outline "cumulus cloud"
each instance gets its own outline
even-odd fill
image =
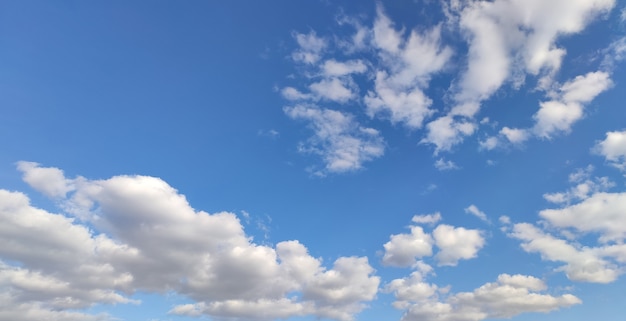
[[[193,209],[182,194],[158,178],[142,176],[116,176],[105,180],[90,180],[82,178],[68,197],[61,199],[68,207],[93,213],[77,218],[48,212],[31,206],[27,196],[18,192],[0,191],[0,258],[5,261],[0,267],[0,284],[11,296],[2,298],[0,305],[15,304],[7,313],[28,309],[27,315],[44,316],[61,320],[80,320],[82,314],[69,311],[98,304],[139,303],[129,297],[134,291],[161,292],[174,291],[191,299],[196,303],[174,307],[170,313],[246,319],[272,319],[309,315],[345,321],[350,320],[365,307],[364,302],[374,299],[380,282],[365,257],[339,257],[330,268],[323,267],[320,259],[310,256],[306,247],[297,241],[280,242],[274,247],[252,243],[235,215],[227,212],[211,214]],[[34,165],[22,168],[25,177],[32,177],[29,173],[48,169]],[[49,185],[34,179],[32,187],[46,192]],[[103,318],[87,316],[85,320]]]
[[[540,216],[545,219],[553,226],[560,228],[573,228],[577,231],[584,233],[599,233],[601,242],[620,242],[626,239],[626,206],[626,193],[617,193],[599,192],[585,198],[582,202],[558,209],[548,209],[540,211]]]
[[[403,267],[408,267],[414,265],[419,258],[432,255],[432,251],[433,239],[429,234],[424,232],[423,228],[419,226],[411,226],[411,234],[398,234],[390,236],[390,241],[384,244],[385,253],[382,261],[384,265]]]
[[[544,282],[532,276],[503,274],[499,275],[496,282],[487,283],[469,292],[453,293],[441,300],[436,293],[437,286],[424,282],[421,274],[416,272],[409,277],[394,280],[386,287],[396,295],[395,308],[406,310],[401,320],[406,321],[457,321],[468,320],[477,321],[495,318],[510,318],[523,313],[536,312],[547,312],[582,303],[580,299],[570,294],[556,296],[544,293],[547,288]]]
[[[404,233],[391,235],[389,242],[384,244],[384,248],[383,265],[402,267],[414,267],[420,264],[422,258],[431,256],[433,253],[432,248],[434,244],[439,249],[434,258],[439,266],[444,265],[453,266],[457,265],[459,260],[466,260],[476,257],[478,252],[484,245],[485,241],[479,230],[467,229],[460,227],[455,227],[448,225],[440,224],[433,230],[432,235],[424,231],[422,227],[418,225],[410,225],[411,233]],[[440,220],[441,217],[439,213],[429,215],[413,216],[413,222],[417,224],[433,224]]]
[[[510,143],[514,144],[518,144],[522,143],[528,139],[529,137],[528,131],[524,129],[511,128],[507,127],[503,127],[500,132],[500,134],[504,136]]]
[[[538,89],[547,90],[552,86],[552,78],[559,69],[566,50],[557,46],[557,40],[561,37],[581,32],[595,17],[612,9],[615,4],[615,0],[573,1],[554,1],[550,2],[498,0],[496,1],[475,1],[459,2],[445,7],[448,19],[458,25],[465,36],[469,46],[468,50],[467,67],[455,85],[454,106],[449,113],[429,123],[427,137],[423,140],[435,146],[436,152],[449,150],[454,145],[459,143],[474,131],[460,131],[450,130],[470,121],[479,112],[481,103],[490,97],[509,80],[515,89],[523,84],[527,75],[539,78],[537,85]],[[542,137],[547,137],[555,131],[565,131],[582,116],[582,107],[579,102],[565,103],[557,100],[542,103],[542,109],[536,117],[539,124],[535,128],[535,132]],[[441,135],[442,127],[446,129],[447,135]],[[493,141],[484,148],[494,145]]]
[[[19,161],[17,165],[18,170],[24,173],[23,180],[33,187],[49,197],[63,197],[74,188],[72,180],[66,179],[63,172],[59,169],[55,168],[41,168],[38,163],[33,162]]]
[[[568,278],[575,281],[601,283],[607,283],[615,281],[622,272],[620,268],[613,262],[603,257],[610,253],[606,251],[610,248],[591,248],[571,244],[565,240],[553,236],[548,234],[531,224],[525,223],[518,223],[513,226],[513,230],[510,235],[511,236],[522,241],[522,247],[525,251],[533,253],[539,253],[544,260],[566,263],[562,266],[556,269],[565,273]]]
[[[578,76],[574,79],[565,83],[558,90],[557,97],[558,98],[540,103],[540,109],[533,117],[536,123],[532,131],[538,136],[544,138],[550,138],[556,133],[562,132],[567,133],[571,130],[572,125],[584,116],[584,104],[588,103],[594,99],[597,95],[611,87],[612,83],[609,74],[605,72],[598,71],[596,72],[591,72],[583,76]]]
[[[452,51],[449,47],[441,45],[441,27],[436,27],[423,33],[413,29],[406,40],[403,36],[403,32],[395,29],[392,22],[384,13],[382,7],[378,5],[377,16],[372,29],[373,37],[372,44],[378,51],[380,63],[376,73],[374,89],[369,91],[364,100],[367,107],[367,112],[369,116],[381,115],[388,118],[392,123],[400,123],[412,129],[420,128],[425,118],[429,116],[434,112],[430,108],[432,100],[425,95],[423,91],[427,86],[432,75],[442,70],[452,55]]]
[[[357,170],[363,168],[363,163],[384,155],[384,142],[378,131],[374,129],[360,126],[350,114],[328,109],[322,109],[311,106],[298,105],[294,107],[287,107],[283,110],[290,117],[294,119],[307,120],[315,135],[300,147],[302,151],[319,155],[323,158],[326,167],[317,173],[321,174],[345,172]]]
[[[595,152],[601,155],[613,166],[621,170],[622,171],[626,171],[626,130],[622,131],[615,131],[607,132],[604,140],[596,142],[594,149]]]
[[[467,229],[460,227],[454,227],[449,225],[441,224],[433,231],[433,236],[435,243],[439,250],[435,257],[439,265],[456,266],[459,260],[466,260],[476,257],[478,252],[484,245],[485,241],[479,230]]]
[[[539,215],[542,220],[539,227],[526,223],[514,224],[510,236],[522,241],[521,247],[528,252],[539,253],[544,260],[565,263],[556,270],[563,271],[571,280],[584,282],[607,283],[614,282],[626,267],[626,247],[623,243],[626,239],[626,193],[613,193],[605,191],[613,185],[605,178],[597,178],[591,181],[592,165],[571,174],[569,180],[575,186],[565,192],[543,195],[548,200],[562,205],[562,207],[540,210]],[[561,234],[565,239],[555,236],[556,233]]]

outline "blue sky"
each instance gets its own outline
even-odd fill
[[[384,2],[318,1],[29,1],[0,2],[0,138],[0,320],[337,320],[468,321],[491,320],[612,320],[623,311],[626,263],[626,116],[625,111],[626,6],[613,0],[550,1],[495,0],[405,1]]]

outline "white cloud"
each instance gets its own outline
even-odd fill
[[[434,296],[438,289],[437,285],[431,284],[423,281],[423,273],[420,271],[414,271],[408,278],[395,279],[385,286],[385,291],[390,292],[394,292],[396,300],[392,305],[398,309],[407,309],[411,304],[411,302],[417,302],[426,300]]]
[[[423,142],[435,145],[437,151],[448,150],[474,132],[454,130],[457,123],[471,123],[474,116],[479,112],[481,102],[489,98],[507,81],[511,81],[514,88],[519,88],[527,74],[539,77],[538,87],[545,90],[551,87],[553,76],[559,69],[566,50],[557,46],[557,38],[581,32],[589,22],[599,15],[612,9],[615,0],[569,1],[539,1],[497,0],[495,1],[475,1],[457,2],[453,5],[445,6],[448,18],[459,25],[469,44],[467,67],[453,88],[455,105],[448,114],[437,119],[427,125],[428,133]],[[543,102],[535,131],[539,136],[547,137],[555,131],[567,131],[573,122],[582,117],[582,101],[565,103],[561,101]],[[572,92],[585,92],[582,88],[571,88]],[[483,147],[495,146],[493,141]],[[461,117],[452,121],[451,116]]]
[[[322,156],[326,165],[320,174],[331,172],[337,173],[357,170],[363,168],[363,163],[384,155],[384,142],[377,130],[360,126],[350,114],[327,109],[299,105],[294,107],[287,107],[283,110],[289,117],[308,121],[315,134],[301,150]]]
[[[584,247],[571,244],[566,241],[545,233],[533,225],[525,223],[518,223],[513,226],[513,230],[510,236],[523,241],[522,248],[526,251],[539,253],[544,260],[560,262],[566,263],[556,271],[563,271],[569,279],[576,281],[600,283],[607,283],[615,281],[621,272],[621,269],[614,263],[603,258],[603,256],[609,256],[610,253],[609,248],[596,248]]]
[[[20,264],[16,266],[0,265],[0,286],[9,290],[12,296],[0,303],[4,304],[10,299],[17,307],[9,310],[29,309],[31,314],[62,320],[80,319],[81,314],[67,311],[97,304],[136,303],[124,295],[138,291],[159,292],[174,291],[191,299],[197,303],[175,307],[170,312],[189,315],[205,314],[215,317],[252,319],[270,319],[309,315],[347,321],[364,308],[364,302],[372,300],[377,292],[379,279],[364,257],[339,257],[330,269],[323,267],[320,259],[311,257],[305,247],[297,241],[279,242],[275,248],[252,243],[235,214],[224,212],[211,214],[193,209],[184,196],[159,178],[140,176],[118,176],[105,180],[79,180],[69,198],[59,201],[67,203],[66,207],[92,213],[81,217],[93,228],[88,228],[77,220],[31,207],[25,194],[0,190],[0,258]],[[30,172],[46,168],[35,167],[23,168],[26,178]],[[46,185],[35,179],[34,184],[45,190]]]
[[[617,131],[607,132],[604,140],[597,142],[594,147],[594,151],[599,154],[605,157],[606,160],[613,166],[623,171],[626,171],[626,130],[622,131]]]
[[[317,98],[322,99],[333,101],[340,103],[344,103],[354,98],[356,93],[349,87],[352,87],[349,82],[340,80],[339,78],[331,78],[329,79],[324,79],[310,85],[309,87],[311,91]]]
[[[577,183],[565,192],[547,193],[543,195],[544,199],[550,202],[559,204],[564,203],[568,204],[574,201],[579,201],[587,199],[591,194],[606,191],[615,185],[615,184],[608,179],[608,177],[591,177],[591,173],[593,170],[593,166],[589,165],[586,169],[579,169],[570,175],[569,180],[573,183]]]
[[[444,265],[451,266],[457,265],[459,260],[463,259],[467,260],[476,257],[478,252],[484,245],[485,241],[479,230],[467,229],[460,227],[454,227],[449,225],[441,224],[434,229],[433,236],[436,245],[440,251],[434,256],[440,266]]]
[[[452,55],[452,51],[449,47],[441,45],[440,27],[436,27],[421,34],[415,30],[411,31],[407,39],[402,36],[403,32],[395,30],[391,21],[379,6],[372,31],[373,35],[373,46],[379,50],[380,66],[376,71],[375,85],[373,90],[369,90],[364,100],[367,107],[366,112],[372,117],[381,114],[393,123],[401,123],[411,129],[420,128],[425,118],[429,116],[434,112],[430,108],[432,100],[425,95],[423,91],[427,86],[432,74],[441,71]]]
[[[538,136],[544,138],[550,138],[556,133],[562,132],[568,133],[574,123],[583,117],[584,113],[584,105],[594,99],[597,95],[611,87],[612,82],[608,73],[599,71],[597,72],[591,72],[583,76],[579,76],[561,86],[558,91],[557,98],[549,101],[541,102],[539,111],[533,117],[536,123],[532,131]]]
[[[413,216],[412,221],[413,222],[419,224],[433,224],[439,222],[441,219],[441,215],[438,211],[436,213],[424,215],[417,215]]]
[[[615,281],[626,269],[626,247],[624,243],[626,236],[626,193],[610,193],[605,191],[614,185],[607,177],[592,178],[593,166],[589,165],[569,175],[569,180],[574,186],[564,193],[543,194],[546,200],[564,205],[560,208],[540,210],[539,215],[542,220],[539,224],[542,228],[526,223],[515,224],[509,236],[521,240],[523,249],[528,252],[539,253],[544,260],[565,263],[556,271],[563,271],[569,279],[582,282],[609,283]],[[556,237],[546,231],[561,234],[565,239]]]
[[[528,139],[529,137],[528,131],[524,129],[511,128],[507,127],[503,127],[500,132],[501,135],[505,136],[508,141],[514,144],[518,144],[522,143]]]
[[[286,99],[294,101],[295,100],[306,100],[312,98],[311,94],[306,94],[301,92],[295,88],[291,87],[286,87],[281,90],[281,92],[282,96]]]
[[[18,170],[24,173],[23,180],[36,189],[49,197],[64,197],[69,192],[73,190],[73,183],[70,179],[65,179],[63,171],[56,168],[41,168],[38,163],[32,162],[21,161],[17,163]]]
[[[496,148],[500,143],[499,139],[495,136],[491,136],[482,141],[479,142],[480,149],[488,150],[492,150]]]
[[[411,226],[411,234],[395,234],[390,237],[390,241],[385,244],[384,243],[385,253],[382,261],[384,265],[402,267],[408,267],[416,264],[417,259],[427,256],[432,256],[432,251],[433,239],[429,234],[424,232],[423,228],[419,226]]]
[[[608,241],[622,242],[626,237],[626,204],[626,193],[615,193],[599,192],[585,198],[579,203],[559,209],[548,209],[540,211],[539,215],[546,220],[553,226],[560,228],[573,228],[578,231],[584,233],[600,233],[600,242],[610,242]]]
[[[447,161],[442,158],[439,158],[434,164],[435,168],[436,168],[441,171],[459,169],[459,168],[453,161],[447,160]]]
[[[414,273],[408,278],[394,280],[387,286],[388,290],[393,291],[397,301],[393,303],[396,308],[406,310],[401,321],[477,321],[496,318],[500,319],[513,317],[523,313],[536,312],[547,312],[582,303],[580,299],[570,294],[556,296],[545,294],[546,286],[542,281],[532,276],[500,274],[496,282],[484,284],[471,292],[463,292],[451,294],[441,301],[437,296],[436,292],[437,286],[423,281],[420,273]]]
[[[464,137],[469,136],[476,130],[476,126],[473,122],[462,120],[458,120],[451,116],[444,116],[430,122],[426,125],[428,133],[426,137],[421,140],[421,143],[429,143],[435,145],[435,154],[441,151],[449,151],[453,146],[462,141]]]
[[[347,75],[355,73],[364,73],[367,69],[366,64],[361,60],[351,60],[344,62],[340,62],[334,59],[329,60],[325,61],[321,68],[322,68],[322,72],[325,77],[338,77]]]
[[[489,223],[490,221],[485,213],[478,208],[478,207],[473,204],[471,204],[471,205],[466,208],[465,207],[465,212],[471,214],[475,216],[481,220],[485,222]]]
[[[318,37],[314,31],[312,31],[307,34],[295,33],[293,35],[299,45],[299,49],[292,54],[292,58],[294,61],[301,62],[308,64],[313,64],[319,61],[324,50],[328,45],[327,41],[325,39]]]

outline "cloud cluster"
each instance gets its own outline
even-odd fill
[[[574,1],[555,1],[549,2],[505,0],[491,1],[474,1],[458,2],[453,6],[448,6],[447,16],[458,24],[468,43],[467,67],[455,85],[455,104],[447,114],[429,123],[427,136],[423,141],[435,145],[436,151],[447,150],[475,132],[473,117],[480,111],[481,103],[489,98],[508,81],[515,88],[522,86],[527,75],[538,77],[537,89],[548,90],[553,86],[553,78],[560,67],[567,50],[557,47],[557,38],[581,32],[596,16],[611,10],[614,5],[614,0]],[[539,111],[535,116],[537,123],[534,130],[540,137],[548,137],[556,131],[567,131],[573,122],[582,117],[582,104],[589,101],[610,84],[606,73],[591,73],[566,84],[559,90],[565,93],[560,99],[543,102]],[[507,130],[500,133],[513,142],[524,141],[525,133]],[[584,82],[594,83],[593,92],[588,92],[578,85]],[[494,148],[496,140],[492,139],[489,143],[483,141],[483,148]],[[571,90],[582,94],[568,94]]]
[[[307,315],[346,321],[351,319],[377,294],[379,279],[365,257],[339,257],[330,268],[323,267],[320,259],[310,256],[305,246],[296,241],[281,242],[272,247],[253,243],[234,214],[225,212],[211,214],[193,209],[183,196],[165,182],[157,178],[142,176],[116,176],[105,180],[67,179],[59,169],[41,167],[37,164],[22,162],[18,167],[24,174],[24,178],[32,187],[57,199],[67,211],[67,215],[55,214],[31,206],[26,195],[0,189],[0,256],[4,262],[0,266],[0,284],[5,290],[0,305],[11,307],[2,311],[5,315],[22,314],[60,320],[99,319],[67,311],[99,304],[139,303],[130,298],[135,291],[160,292],[174,291],[196,302],[172,308],[171,313],[187,315],[206,315],[239,319],[273,319]]]
[[[626,193],[612,193],[607,191],[613,184],[604,177],[591,179],[590,175],[592,167],[578,171],[570,175],[570,182],[577,184],[566,192],[543,195],[548,201],[564,205],[559,208],[546,209],[539,212],[542,228],[528,223],[518,223],[513,225],[508,235],[523,242],[521,246],[526,252],[539,253],[544,260],[563,263],[557,270],[565,272],[568,278],[575,281],[602,283],[614,282],[624,271],[626,262],[626,247],[623,243],[626,239]],[[560,236],[552,234],[548,231],[556,231]]]
[[[409,277],[392,281],[386,289],[395,293],[396,298],[395,307],[407,310],[400,320],[407,321],[477,321],[495,318],[510,318],[523,313],[534,312],[547,312],[582,303],[580,299],[570,294],[565,294],[558,296],[543,293],[546,289],[544,282],[532,276],[500,274],[495,282],[487,283],[475,289],[471,292],[447,293],[433,284],[427,283],[423,280],[424,276],[419,272],[415,272]]]
[[[384,265],[400,267],[409,267],[418,264],[419,260],[433,255],[433,246],[437,246],[438,250],[434,257],[438,266],[456,266],[460,260],[465,260],[475,258],[478,252],[484,245],[485,241],[481,231],[477,230],[443,224],[440,224],[433,229],[432,233],[426,233],[421,225],[414,225],[410,226],[411,234],[404,233],[391,235],[389,241],[383,245],[385,250],[382,262]],[[429,215],[415,215],[412,221],[417,224],[433,224],[440,220],[441,216],[438,213]]]
[[[483,284],[471,292],[450,293],[450,286],[441,287],[426,280],[434,274],[434,269],[423,260],[433,255],[433,247],[437,247],[438,251],[433,257],[438,266],[456,266],[460,260],[474,258],[485,243],[480,231],[440,224],[429,234],[419,225],[410,225],[411,233],[394,234],[384,246],[385,250],[382,262],[385,266],[410,267],[414,270],[409,276],[392,280],[383,287],[383,291],[395,294],[394,307],[405,311],[401,320],[406,321],[420,320],[429,321],[476,321],[494,318],[509,318],[526,312],[547,312],[581,303],[580,299],[570,294],[565,294],[557,296],[546,293],[547,287],[543,281],[532,276],[500,274],[495,282]],[[413,223],[435,225],[441,218],[440,213],[414,216]],[[471,214],[488,221],[486,214],[478,209],[474,204],[464,210]]]
[[[293,107],[287,107],[283,110],[291,118],[307,121],[314,132],[313,136],[299,147],[302,152],[317,154],[324,158],[325,168],[316,172],[319,176],[329,172],[346,172],[361,169],[364,162],[374,159],[383,155],[385,146],[384,142],[378,131],[374,129],[360,126],[350,114],[328,109],[323,109],[313,106],[298,105]]]
[[[447,20],[438,24],[411,29],[396,25],[379,3],[371,26],[356,18],[343,16],[337,21],[341,25],[351,25],[355,33],[346,38],[337,35],[322,37],[312,31],[307,34],[293,33],[298,45],[291,56],[293,61],[301,65],[300,75],[305,84],[297,88],[289,86],[280,89],[283,97],[291,101],[326,104],[322,109],[343,105],[362,108],[348,114],[344,111],[337,111],[352,117],[360,111],[371,119],[379,118],[421,134],[420,143],[434,146],[434,155],[452,148],[480,130],[480,123],[475,120],[483,104],[506,84],[516,91],[526,86],[527,78],[534,82],[534,90],[545,94],[545,100],[538,103],[538,110],[533,116],[534,125],[528,128],[503,127],[496,133],[479,142],[481,149],[489,150],[508,145],[520,145],[532,137],[547,139],[570,132],[572,125],[585,116],[584,108],[598,95],[612,86],[610,75],[617,62],[624,59],[624,39],[617,40],[601,51],[605,58],[600,65],[600,70],[581,75],[560,84],[555,80],[568,50],[559,46],[559,39],[582,32],[593,20],[613,9],[615,0],[568,1],[560,0],[551,2],[511,0],[482,1],[472,0],[441,4]],[[426,93],[434,76],[458,70],[458,75],[451,78],[451,85],[442,92],[444,106],[434,106],[434,100]],[[446,41],[456,37],[445,37],[446,33],[458,36],[468,44],[466,52],[454,43]],[[440,159],[435,165],[440,169],[452,169]],[[328,166],[324,147],[319,152]]]

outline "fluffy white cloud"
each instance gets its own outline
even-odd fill
[[[415,272],[409,278],[397,279],[391,282],[387,288],[395,293],[396,298],[395,307],[406,310],[401,320],[406,321],[477,321],[494,318],[510,318],[523,313],[534,312],[547,312],[581,303],[580,299],[570,294],[555,296],[543,293],[546,289],[545,284],[540,280],[532,276],[500,274],[495,282],[485,284],[471,292],[462,292],[449,295],[444,300],[440,300],[436,294],[437,286],[423,281],[421,275]]]
[[[553,226],[560,228],[573,228],[578,231],[584,233],[600,233],[600,242],[622,242],[626,237],[626,193],[616,193],[598,192],[586,198],[581,202],[570,206],[558,209],[548,209],[540,211],[540,216],[545,219]]]
[[[448,225],[442,224],[437,226],[433,232],[433,236],[436,245],[439,249],[439,252],[435,255],[435,259],[438,261],[438,265],[444,265],[453,266],[457,265],[458,261],[462,259],[470,259],[476,257],[478,252],[484,245],[485,241],[479,230],[467,229],[460,227],[455,227]]]
[[[357,170],[362,168],[363,163],[384,155],[384,142],[377,130],[360,126],[350,114],[328,109],[321,109],[309,106],[298,105],[294,107],[288,107],[284,109],[285,113],[293,119],[300,119],[308,121],[315,135],[302,147],[302,151],[320,155],[325,160],[325,168],[318,173],[322,175],[328,172],[344,172]]]
[[[454,145],[459,143],[467,136],[471,135],[473,131],[452,130],[460,124],[470,122],[479,111],[481,102],[489,98],[509,80],[515,88],[523,84],[527,74],[539,77],[538,87],[545,90],[551,88],[553,75],[559,70],[566,49],[557,47],[557,38],[582,31],[589,22],[599,15],[612,9],[615,4],[615,0],[571,1],[562,0],[549,2],[514,0],[497,0],[495,1],[459,1],[452,5],[445,6],[448,19],[459,26],[469,42],[467,68],[455,85],[455,105],[448,114],[437,119],[428,124],[427,128],[429,132],[423,142],[435,145],[437,151],[448,150]],[[552,101],[542,103],[542,108],[536,117],[538,124],[534,130],[540,136],[547,137],[555,131],[567,131],[573,122],[582,117],[582,102],[575,97],[567,97],[572,102]],[[565,88],[569,91],[584,94],[584,88]],[[495,140],[482,146],[495,148]],[[461,117],[453,120],[452,116]],[[514,136],[503,134],[508,138]]]
[[[623,171],[626,171],[626,130],[624,131],[617,131],[607,132],[604,140],[597,142],[594,148],[594,151],[603,156],[610,164]]]
[[[500,132],[500,134],[504,136],[510,142],[514,144],[518,144],[523,142],[527,140],[529,137],[528,131],[524,129],[520,129],[505,127],[503,127]]]
[[[569,176],[569,181],[575,186],[564,192],[543,195],[550,202],[562,204],[562,208],[546,209],[539,211],[542,228],[526,223],[514,224],[509,235],[522,241],[521,247],[528,252],[539,253],[544,260],[565,263],[556,270],[565,272],[568,278],[575,281],[602,283],[614,282],[624,271],[626,260],[626,247],[624,243],[626,236],[626,193],[611,193],[606,191],[614,185],[607,177],[591,178],[594,167],[590,166],[577,170]],[[550,234],[562,234],[565,239]],[[510,231],[508,227],[504,231]]]
[[[377,292],[379,279],[364,257],[339,257],[330,269],[323,267],[320,259],[311,257],[305,247],[297,241],[279,242],[275,248],[252,243],[235,215],[227,212],[212,214],[194,210],[182,195],[159,178],[140,176],[117,176],[106,180],[75,179],[75,189],[68,198],[60,200],[69,208],[92,214],[78,217],[93,228],[88,228],[79,220],[32,207],[24,194],[0,190],[0,258],[19,263],[15,267],[5,262],[0,267],[0,285],[11,295],[0,298],[0,305],[16,305],[4,314],[27,309],[26,315],[63,320],[79,320],[83,314],[66,311],[96,304],[136,303],[127,296],[136,291],[159,292],[174,291],[198,303],[174,307],[171,313],[247,319],[271,319],[310,315],[347,321],[364,308],[363,302],[372,300]],[[22,168],[25,177],[32,177],[31,173],[49,169],[34,166]],[[45,192],[49,185],[36,180],[32,186]],[[293,294],[301,293],[300,299]]]
[[[470,259],[476,257],[478,252],[484,245],[485,241],[479,230],[467,229],[460,227],[454,227],[449,225],[441,224],[432,231],[432,236],[428,233],[419,225],[414,225],[410,226],[411,231],[410,235],[406,233],[391,235],[389,241],[383,245],[385,250],[382,262],[386,265],[400,267],[419,267],[421,258],[433,255],[432,246],[437,245],[438,251],[434,257],[439,265],[456,266],[459,260],[466,259]],[[431,224],[435,223],[441,219],[439,212],[431,215],[413,216],[413,222],[417,224]]]
[[[513,230],[511,236],[523,241],[522,247],[525,251],[539,253],[543,259],[550,261],[563,262],[566,264],[556,270],[565,272],[568,278],[575,281],[602,283],[607,283],[615,281],[621,272],[621,269],[614,263],[602,257],[611,255],[610,247],[604,248],[593,248],[570,244],[566,241],[545,233],[533,225],[526,223],[518,223],[513,226]]]
[[[429,82],[431,75],[442,70],[452,55],[452,50],[448,47],[441,44],[440,27],[436,27],[423,33],[412,30],[406,40],[402,35],[403,31],[397,31],[390,20],[379,5],[377,15],[372,31],[373,35],[372,45],[379,50],[380,66],[376,71],[375,85],[373,90],[369,91],[365,99],[368,115],[373,116],[380,114],[387,116],[392,123],[401,123],[412,129],[420,128],[425,118],[434,113],[430,108],[432,100],[423,93]]]
[[[426,256],[432,256],[432,251],[433,239],[429,234],[424,232],[423,228],[419,226],[411,226],[411,234],[398,234],[390,236],[390,241],[384,244],[385,252],[382,262],[386,265],[401,267],[408,267],[414,265],[417,261],[417,259]]]
[[[428,143],[435,145],[435,154],[441,151],[448,151],[455,145],[461,142],[465,137],[473,134],[476,129],[476,124],[470,121],[456,119],[451,116],[444,116],[430,122],[426,125],[427,131],[427,136],[420,141],[424,144]]]
[[[551,138],[555,133],[562,132],[566,133],[570,131],[573,124],[584,116],[584,105],[594,99],[597,95],[606,90],[613,84],[608,73],[599,71],[597,72],[591,72],[583,76],[579,76],[572,80],[562,85],[559,89],[557,94],[558,98],[540,103],[540,109],[533,117],[536,123],[532,131],[538,136],[544,138]]]
[[[41,168],[38,163],[21,161],[17,163],[18,170],[24,173],[24,181],[49,197],[65,197],[66,194],[74,188],[71,180],[65,178],[62,170],[55,168]]]

